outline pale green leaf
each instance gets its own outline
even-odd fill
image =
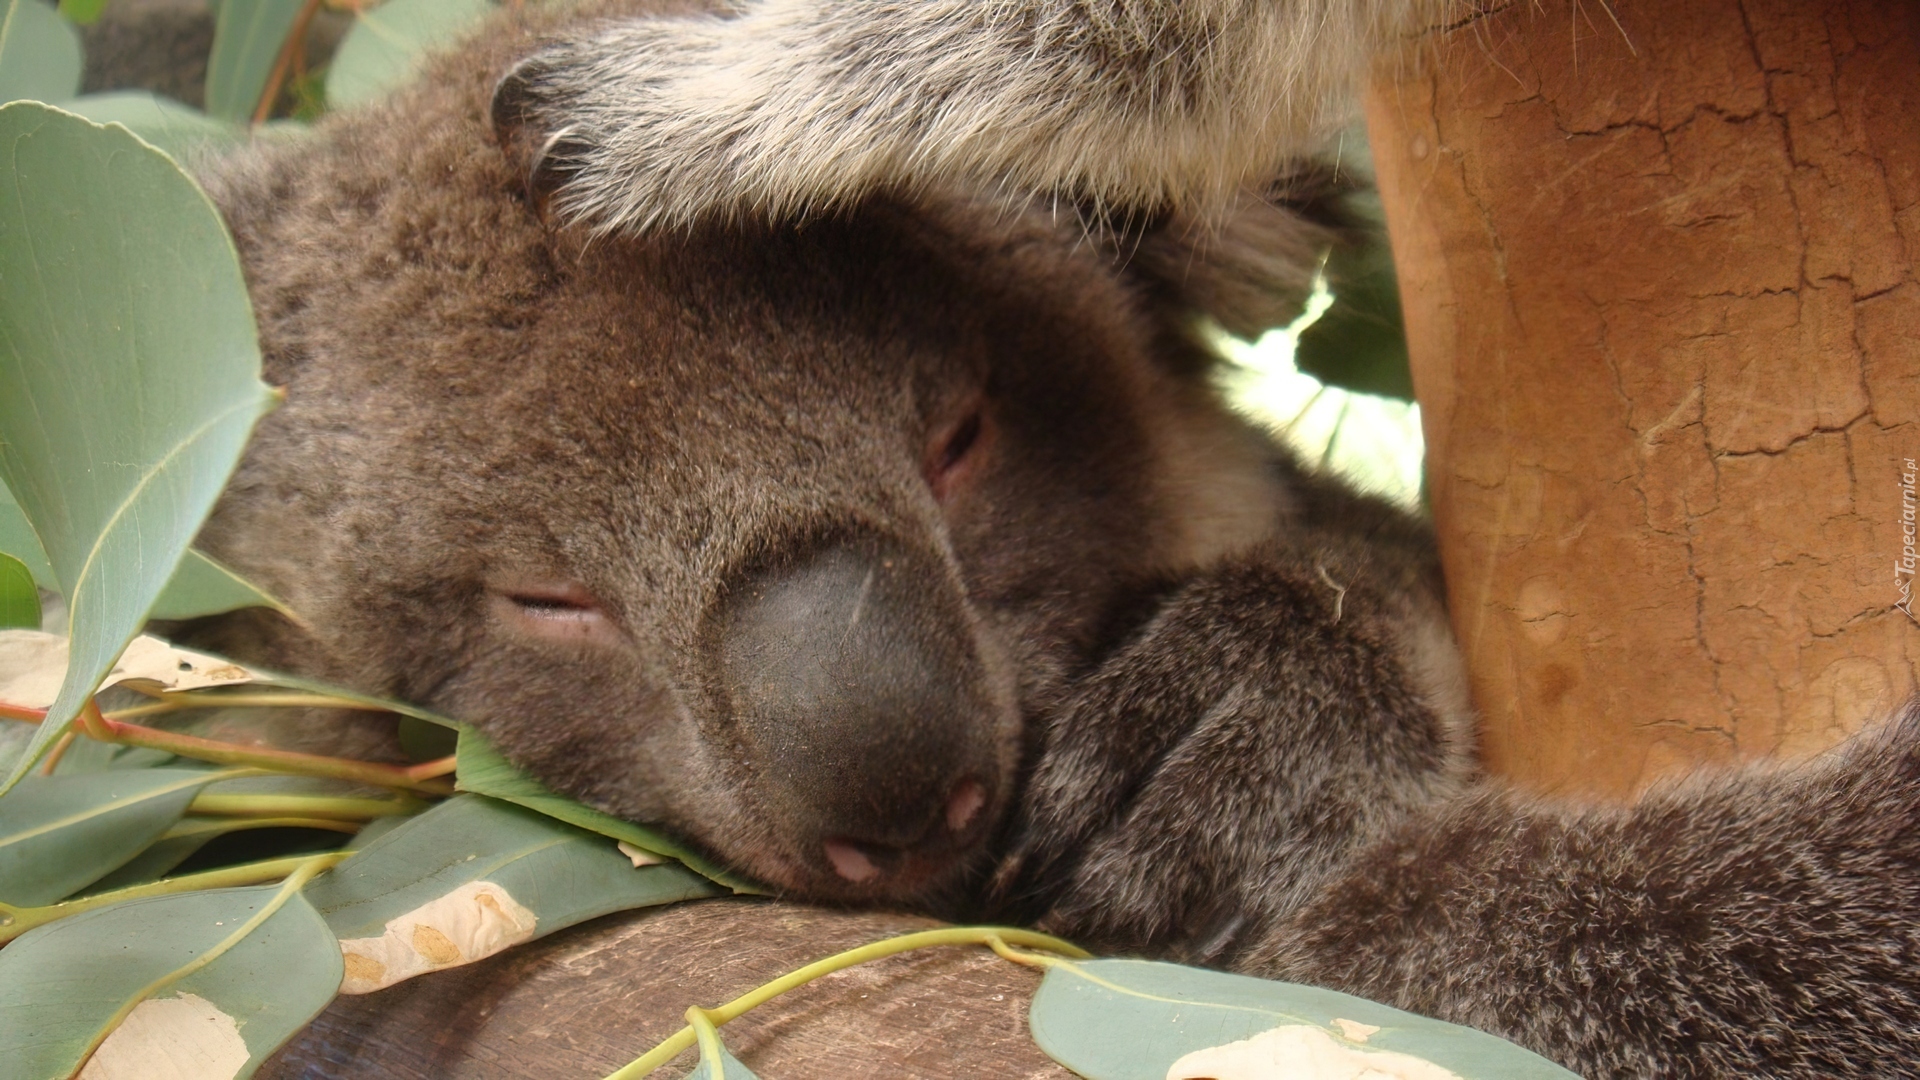
[[[244,819],[201,819],[187,818],[124,864],[89,885],[80,895],[92,895],[157,881],[198,852],[200,848],[226,832],[244,825]]]
[[[349,968],[382,985],[434,967],[471,962],[508,946],[611,912],[721,894],[723,890],[683,867],[668,863],[637,867],[607,839],[519,807],[474,795],[461,795],[394,827],[307,887],[306,894],[350,952],[363,959]],[[475,884],[493,886],[481,904],[498,913],[525,911],[531,920],[516,927],[499,922],[477,937],[466,937],[454,923],[474,912]],[[412,931],[390,933],[397,922],[432,927],[458,946],[458,959],[428,961],[410,951],[419,936]]]
[[[45,0],[0,0],[0,103],[23,98],[56,103],[76,95],[81,82],[82,54],[78,32]]]
[[[286,613],[283,603],[201,552],[189,549],[179,562],[150,613],[151,618],[187,619],[255,606],[270,607]],[[0,554],[12,555],[24,563],[38,586],[58,591],[58,584],[30,524],[4,485],[0,485]]]
[[[392,0],[360,11],[328,66],[326,92],[329,107],[340,108],[376,99],[406,81],[421,60],[432,48],[452,44],[496,6],[489,0]]]
[[[40,587],[57,591],[58,583],[51,566],[46,560],[39,538],[4,483],[0,483],[0,552],[13,556],[24,564]]]
[[[1574,1074],[1518,1046],[1479,1031],[1423,1017],[1335,991],[1163,963],[1128,960],[1065,961],[1050,967],[1030,1009],[1030,1026],[1037,1044],[1058,1062],[1089,1080],[1164,1080],[1172,1063],[1189,1053],[1244,1040],[1283,1025],[1305,1025],[1325,1030],[1344,1043],[1353,1023],[1379,1029],[1365,1036],[1365,1049],[1397,1052],[1430,1061],[1470,1080],[1565,1080]]]
[[[85,95],[60,103],[62,108],[101,124],[120,123],[148,143],[162,150],[179,162],[191,162],[198,150],[218,151],[237,144],[246,138],[246,130],[178,102],[146,91],[128,90]]]
[[[217,14],[213,47],[208,64],[205,96],[207,112],[217,118],[243,124],[251,121],[281,51],[296,24],[304,0],[247,0],[241,3],[223,4]]]
[[[279,885],[180,894],[126,902],[86,912],[29,931],[0,952],[0,1056],[10,1077],[68,1077],[97,1036],[142,990],[222,944],[277,897]],[[338,943],[314,909],[296,891],[256,929],[216,959],[144,1001],[99,1050],[98,1064],[114,1063],[152,1075],[248,1077],[269,1054],[311,1020],[336,995],[343,969]]]
[[[470,728],[462,728],[458,741],[456,788],[514,803],[590,831],[621,840],[646,851],[680,861],[702,875],[731,888],[735,893],[757,893],[763,891],[654,829],[623,820],[554,793],[507,761],[489,741]]]
[[[38,589],[31,572],[24,562],[0,551],[0,630],[15,628],[39,629],[42,615]]]
[[[134,857],[181,819],[193,798],[204,786],[226,774],[208,769],[156,768],[106,771],[74,776],[28,776],[0,800],[0,901],[17,907],[51,904],[107,874]]]
[[[0,476],[33,526],[67,599],[73,658],[46,722],[6,781],[11,785],[61,732],[140,626],[223,487],[256,420],[274,401],[259,379],[260,359],[250,305],[235,253],[213,206],[178,166],[122,129],[101,126],[41,104],[15,103],[0,108],[0,164],[14,179],[0,194]]]
[[[200,552],[188,549],[148,614],[154,619],[190,619],[250,607],[268,607],[291,615],[285,605],[235,572]]]

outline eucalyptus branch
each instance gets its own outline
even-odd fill
[[[300,855],[256,862],[170,878],[44,906],[17,906],[0,903],[0,944],[4,944],[33,928],[77,914],[124,901],[210,889],[252,885],[284,878],[306,866],[316,866],[315,873],[337,864],[350,856],[353,852],[331,852],[315,855]]]
[[[905,934],[851,949],[802,967],[712,1010],[695,1007],[687,1012],[691,1023],[604,1080],[638,1080],[662,1066],[698,1041],[701,1027],[722,1025],[771,999],[828,974],[877,959],[922,948],[951,945],[988,945],[1005,958],[1029,965],[1054,961],[1005,948],[1009,943],[1040,949],[1083,960],[1092,954],[1058,938],[1028,930],[999,927],[956,927]],[[691,1022],[697,1012],[702,1023]]]
[[[239,744],[160,730],[107,717],[90,701],[77,722],[82,732],[97,741],[158,750],[212,763],[257,767],[284,773],[336,779],[385,788],[409,790],[433,796],[452,795],[453,786],[441,778],[451,771],[449,757],[412,766],[397,766]],[[46,710],[0,704],[0,717],[32,722],[44,721]]]

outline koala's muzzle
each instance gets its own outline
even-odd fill
[[[900,552],[833,546],[752,578],[738,590],[725,618],[720,650],[721,679],[757,794],[771,820],[784,823],[790,850],[819,888],[848,895],[906,895],[951,867],[987,834],[1009,784],[1013,708],[1006,693],[996,693],[959,590],[942,567]]]

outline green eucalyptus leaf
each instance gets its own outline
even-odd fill
[[[199,150],[218,151],[238,144],[247,137],[244,129],[172,100],[146,91],[127,90],[85,95],[60,103],[62,108],[101,124],[118,123],[181,163],[191,161]]]
[[[226,482],[256,421],[275,400],[259,379],[260,359],[251,308],[234,250],[212,204],[174,162],[128,133],[31,102],[0,106],[0,168],[10,169],[14,182],[0,192],[0,474],[43,546],[67,601],[73,650],[64,681],[43,726],[0,790],[17,780],[66,726],[139,628]]]
[[[1050,967],[1030,1009],[1030,1029],[1041,1048],[1065,1067],[1090,1080],[1165,1080],[1175,1062],[1188,1054],[1246,1040],[1284,1026],[1305,1027],[1350,1051],[1404,1054],[1436,1064],[1468,1080],[1566,1080],[1576,1075],[1529,1051],[1483,1032],[1423,1017],[1335,991],[1165,963],[1129,960],[1065,961]]]
[[[462,728],[458,739],[456,788],[514,803],[587,830],[622,841],[642,850],[677,860],[707,878],[720,883],[739,893],[758,893],[762,890],[652,828],[625,821],[555,793],[512,765],[489,741],[470,728]]]
[[[13,556],[27,567],[37,585],[50,590],[58,591],[58,582],[31,525],[4,483],[0,483],[0,552]]]
[[[342,108],[378,98],[407,80],[429,50],[452,43],[496,7],[490,0],[389,0],[381,5],[362,9],[328,65],[325,94],[330,107]]]
[[[188,619],[251,607],[267,607],[292,615],[284,604],[235,572],[202,553],[188,549],[148,614],[151,619]]]
[[[306,894],[339,938],[347,959],[346,993],[365,993],[424,972],[478,960],[513,945],[609,912],[721,894],[724,890],[682,866],[666,863],[637,867],[606,838],[513,805],[475,795],[462,794],[396,826],[306,888]]]
[[[208,769],[156,768],[108,771],[72,776],[28,776],[0,800],[0,901],[20,907],[54,903],[127,862],[180,821],[196,793],[225,774]]]
[[[207,111],[213,117],[241,124],[250,123],[281,52],[296,23],[305,0],[246,0],[240,3],[222,4],[216,16],[214,42],[208,64],[205,96]]]
[[[187,619],[255,606],[270,607],[288,614],[286,606],[263,590],[201,552],[189,549],[179,562],[149,614],[154,619]],[[0,554],[10,555],[22,561],[39,587],[58,591],[58,583],[28,520],[4,486],[0,484]]]
[[[31,572],[24,562],[8,554],[0,553],[0,630],[16,628],[39,629],[42,617],[38,589]]]
[[[116,1016],[144,990],[220,946],[281,895],[280,885],[186,893],[125,902],[85,912],[30,930],[0,952],[0,1058],[9,1077],[68,1077]],[[211,962],[140,1002],[95,1054],[90,1068],[112,1076],[152,1075],[246,1077],[334,998],[341,980],[342,960],[336,940],[310,904],[295,891],[263,923]]]
[[[129,861],[89,885],[82,895],[103,893],[156,881],[164,877],[214,839],[242,823],[233,819],[186,818]]]
[[[82,25],[88,25],[96,21],[104,9],[107,0],[60,0],[58,9],[61,14],[73,22]]]
[[[20,99],[59,102],[78,94],[82,71],[82,51],[78,31],[46,0],[0,0],[0,103]]]

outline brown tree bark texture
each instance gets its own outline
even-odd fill
[[[1417,395],[1422,405],[1433,513],[1490,769],[1541,790],[1622,795],[1689,763],[1765,755],[1800,756],[1830,745],[1915,692],[1920,625],[1904,610],[1913,469],[1920,447],[1920,5],[1907,0],[1620,0],[1540,5],[1515,1],[1429,38],[1382,70],[1368,102],[1371,137],[1403,293]]]

